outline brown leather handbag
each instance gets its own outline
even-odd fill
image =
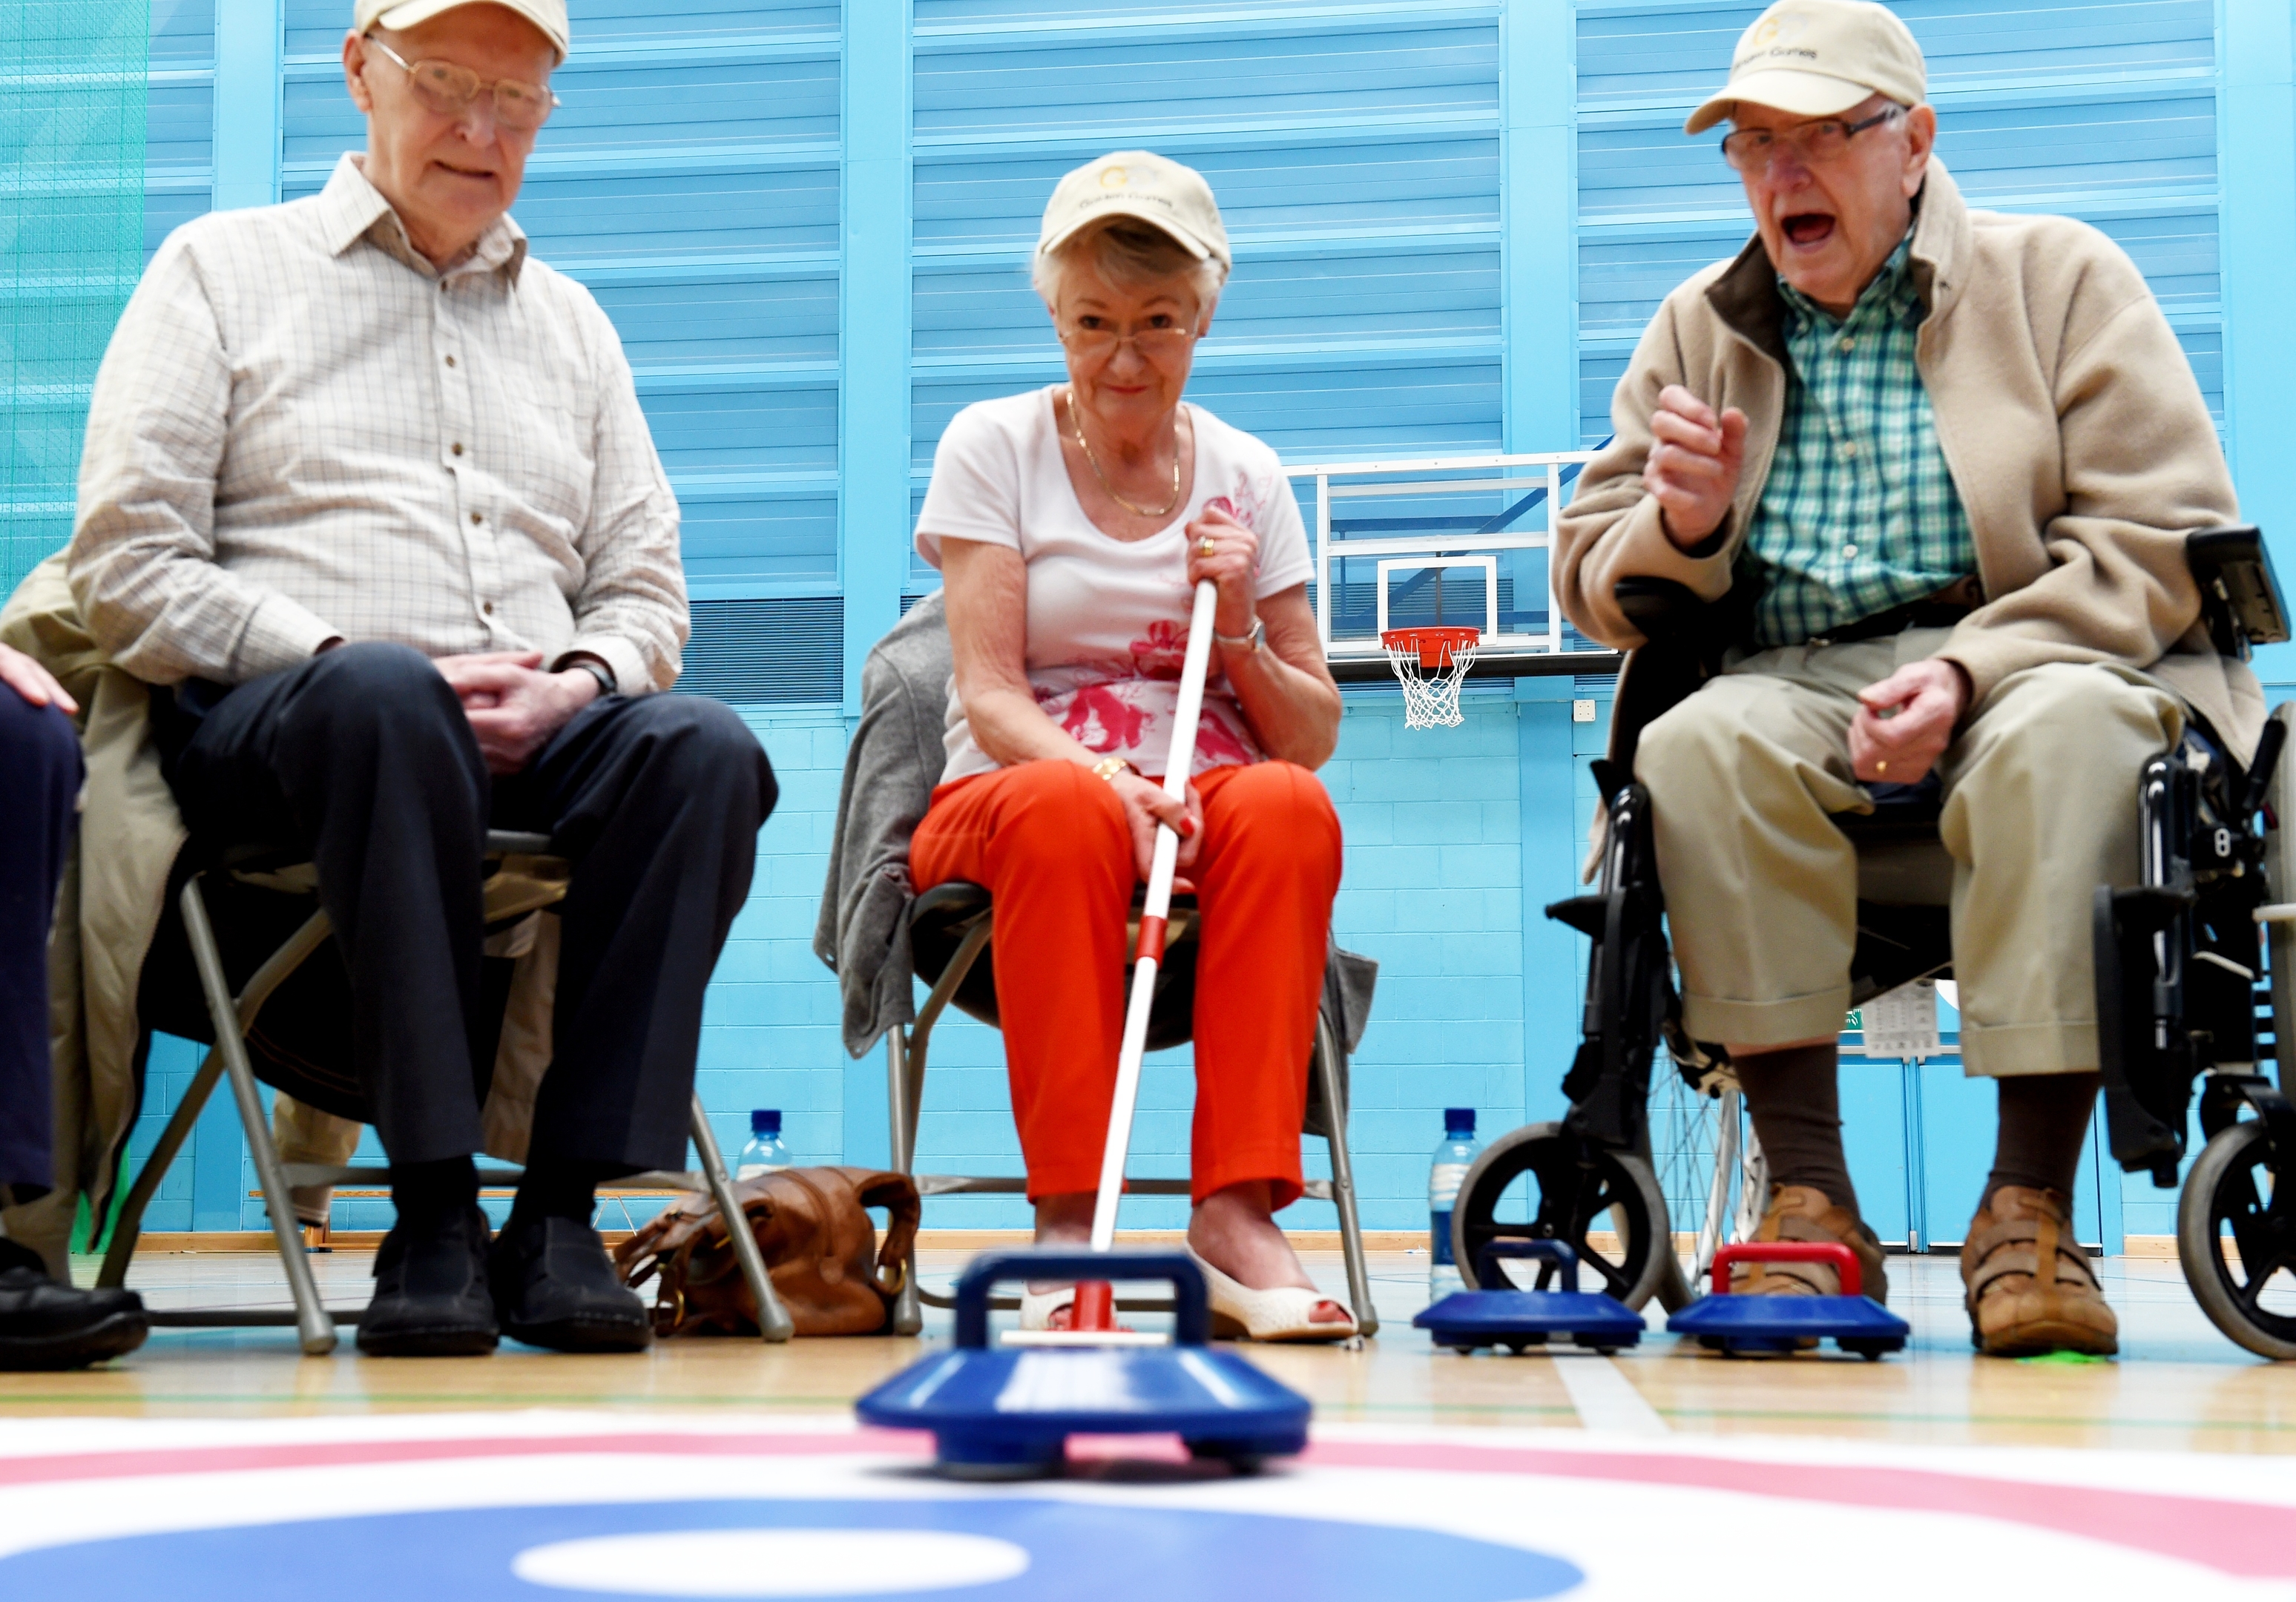
[[[867,1335],[887,1328],[893,1300],[902,1287],[922,1213],[914,1182],[906,1174],[840,1166],[784,1169],[737,1182],[734,1190],[779,1298],[800,1336]],[[613,1250],[617,1269],[633,1289],[655,1281],[653,1323],[658,1336],[758,1334],[758,1309],[714,1201],[706,1195],[685,1195]],[[890,1220],[881,1246],[867,1207],[887,1207]]]

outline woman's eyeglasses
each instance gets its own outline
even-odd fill
[[[1870,117],[1851,124],[1834,118],[1808,122],[1783,133],[1767,129],[1742,129],[1732,132],[1720,142],[1725,159],[1732,168],[1742,172],[1760,172],[1781,155],[1791,151],[1806,166],[1825,165],[1842,157],[1854,135],[1901,114],[1905,108],[1893,104]]]
[[[481,94],[491,93],[495,119],[499,126],[516,131],[530,131],[539,127],[561,102],[546,86],[508,78],[489,83],[465,68],[444,61],[425,60],[409,63],[378,38],[367,35],[365,41],[407,73],[415,96],[429,110],[446,116],[461,116]]]
[[[1076,357],[1098,362],[1112,359],[1119,345],[1129,339],[1143,357],[1160,365],[1185,357],[1197,337],[1194,330],[1180,326],[1152,327],[1124,334],[1108,327],[1088,327],[1072,324],[1060,332],[1062,341]]]

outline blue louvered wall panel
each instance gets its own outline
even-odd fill
[[[2221,305],[2217,250],[2216,15],[2212,0],[2131,0],[2115,4],[1980,4],[1973,0],[1908,0],[1895,6],[1923,45],[1940,124],[1939,152],[1973,205],[2011,211],[2048,211],[2083,217],[2121,241],[2153,284],[2220,419],[2222,414]],[[1735,251],[1751,228],[1737,179],[1718,158],[1719,129],[1691,141],[1678,128],[1760,5],[1583,2],[1578,5],[1579,223],[1582,435],[1590,441],[1607,435],[1610,393],[1640,330],[1665,293],[1696,267]]]
[[[214,112],[215,17],[212,0],[152,0],[144,200],[146,258],[176,225],[208,210],[211,205]]]
[[[921,483],[946,421],[966,403],[1061,377],[1060,355],[1026,271],[1043,200],[1062,171],[1110,149],[1150,145],[1200,168],[1218,192],[1237,257],[1234,280],[1198,359],[1191,397],[1297,460],[1488,451],[1502,445],[1497,12],[1496,6],[1349,6],[1343,12],[1226,7],[1218,19],[1160,17],[1151,8],[936,3],[919,6],[916,24],[913,470]],[[910,586],[929,589],[933,576],[917,566]]]

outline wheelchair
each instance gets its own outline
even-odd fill
[[[2296,1358],[2296,1189],[2275,1182],[2296,1154],[2296,1114],[2270,1072],[2281,1039],[2296,1040],[2296,795],[2281,757],[2296,706],[2275,712],[2245,768],[2200,721],[2144,767],[2133,798],[2140,819],[2141,881],[2133,887],[2098,887],[2093,908],[2103,1109],[2112,1158],[2165,1189],[2177,1186],[2195,1100],[2205,1146],[2185,1179],[2178,1209],[2178,1258],[2202,1312],[2237,1345],[2269,1359]],[[1632,774],[1640,732],[1714,674],[1739,619],[1669,580],[1625,579],[1616,599],[1645,637],[1620,673],[1608,754],[1592,764],[1610,819],[1595,889],[1546,909],[1590,940],[1580,1042],[1562,1086],[1570,1107],[1561,1121],[1528,1125],[1491,1141],[1465,1176],[1453,1216],[1455,1254],[1471,1287],[1485,1246],[1496,1238],[1562,1238],[1628,1304],[1685,1305],[1721,1244],[1750,1235],[1767,1203],[1767,1173],[1744,1118],[1727,1051],[1685,1029],[1652,844],[1651,797]],[[1874,812],[1835,817],[1857,850],[1859,885],[1852,1006],[1917,980],[1953,977],[1947,902],[1952,867],[1936,832],[1942,798],[1933,776],[1919,785],[1871,785]],[[2185,541],[2211,641],[2230,658],[2290,639],[2286,609],[2257,529],[2196,530]],[[1660,1044],[1670,1067],[1652,1074]]]

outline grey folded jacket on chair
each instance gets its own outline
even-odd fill
[[[868,653],[862,674],[862,711],[847,750],[827,872],[813,944],[815,954],[840,977],[842,1043],[852,1057],[861,1057],[889,1030],[914,1020],[914,969],[907,920],[915,893],[908,874],[908,846],[945,765],[944,730],[953,659],[941,594],[922,599]],[[1322,1009],[1349,1053],[1358,1046],[1371,1010],[1378,964],[1332,944],[1327,964]],[[1322,1108],[1310,1099],[1307,1132],[1323,1134]]]

